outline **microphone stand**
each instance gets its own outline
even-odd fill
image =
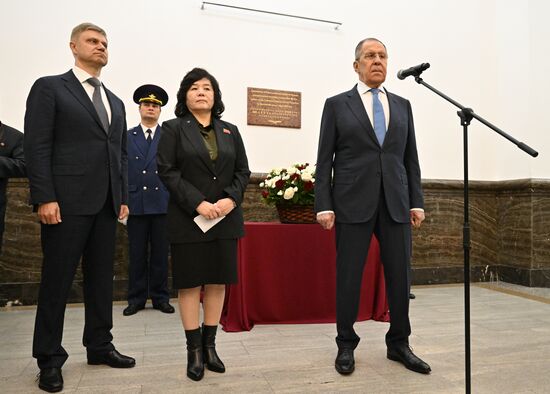
[[[470,251],[471,247],[470,238],[469,211],[468,162],[468,127],[472,119],[476,119],[505,138],[512,142],[519,148],[533,157],[537,157],[538,153],[526,144],[517,140],[475,113],[471,108],[467,108],[435,88],[424,82],[420,76],[422,70],[413,74],[417,83],[424,86],[460,109],[457,113],[460,119],[460,123],[463,128],[464,173],[464,213],[463,236],[464,264],[464,291],[465,313],[465,390],[467,394],[471,394],[471,363],[470,340]]]

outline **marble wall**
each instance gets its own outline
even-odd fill
[[[495,182],[470,181],[470,224],[471,232],[470,269],[472,281],[483,281],[500,280],[527,286],[550,287],[550,180],[528,179],[522,180]],[[463,281],[463,185],[461,181],[423,180],[426,220],[421,228],[413,232],[413,284],[458,283]],[[8,191],[8,203],[3,251],[0,257],[0,307],[10,300],[18,300],[25,304],[34,303],[37,296],[41,263],[40,236],[40,225],[27,203],[29,198],[27,181],[23,179],[10,180]],[[263,204],[260,199],[259,184],[263,174],[254,174],[248,187],[243,205],[246,221],[278,221],[276,209]],[[115,264],[115,299],[123,300],[126,296],[128,255],[126,229],[119,224]],[[82,277],[79,269],[70,297],[71,302],[82,301]]]
[[[502,280],[514,283],[526,283],[531,286],[540,287],[550,287],[550,195],[549,181],[538,179],[501,183],[497,191],[497,202],[499,209],[497,220],[497,225],[499,229],[498,238],[498,247],[500,252],[498,257],[499,276]]]

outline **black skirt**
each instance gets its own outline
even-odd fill
[[[237,239],[217,239],[212,241],[192,243],[175,243],[171,244],[171,251],[173,286],[174,289],[192,288],[207,284],[232,284],[237,283],[238,279],[237,270]]]

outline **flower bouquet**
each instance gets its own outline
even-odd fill
[[[270,171],[263,182],[259,185],[261,189],[262,199],[265,203],[276,206],[282,223],[315,223],[315,215],[313,210],[314,196],[315,166],[308,163],[299,163],[286,168],[275,168]]]

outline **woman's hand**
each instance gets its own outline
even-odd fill
[[[220,208],[215,204],[206,201],[202,201],[199,205],[196,209],[196,210],[199,214],[207,219],[211,220],[220,217],[218,216],[222,216],[222,212]]]
[[[225,198],[218,200],[214,205],[220,209],[221,215],[221,216],[225,216],[231,212],[235,207],[236,206],[234,201],[230,198]]]

